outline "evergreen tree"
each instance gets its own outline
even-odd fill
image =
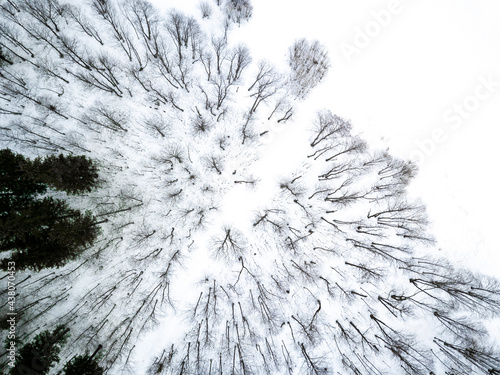
[[[43,194],[46,190],[46,186],[40,182],[36,182],[32,179],[23,171],[22,166],[26,164],[27,160],[23,155],[15,154],[10,149],[2,149],[0,152],[0,218],[9,214],[12,210],[20,208],[33,201],[36,195]]]
[[[92,190],[97,184],[97,180],[98,176],[97,169],[92,160],[84,156],[75,156],[71,155],[65,156],[62,154],[58,155],[51,155],[44,158],[39,157],[32,161],[27,163],[24,168],[27,173],[35,180],[44,183],[57,190],[64,191],[71,194],[76,194]]]
[[[15,365],[10,372],[11,375],[29,374],[48,374],[50,370],[59,360],[59,353],[69,336],[69,329],[63,325],[59,325],[51,332],[47,330],[39,334],[30,342],[24,345],[18,352]]]
[[[26,268],[38,270],[48,267],[58,267],[63,265],[68,261],[77,257],[83,250],[94,242],[100,232],[95,219],[89,211],[83,213],[79,210],[71,209],[64,201],[51,198],[46,198],[42,200],[32,202],[25,207],[0,220],[0,251],[14,250],[14,252],[9,259],[4,259],[1,264],[1,269],[6,269],[8,261],[15,261],[17,270]]]
[[[88,354],[76,356],[63,367],[64,375],[103,375],[104,369],[98,365],[98,361],[95,357],[97,353],[102,347],[100,344],[96,351],[91,355]]]

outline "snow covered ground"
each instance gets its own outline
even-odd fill
[[[283,317],[281,328],[269,328],[269,338],[277,340],[276,353],[290,340],[302,366],[295,364],[294,373],[314,372],[305,348],[338,359],[331,337],[343,337],[336,325],[344,324],[355,339],[341,343],[341,347],[354,352],[368,342],[356,326],[368,325],[373,349],[377,326],[372,314],[385,319],[404,313],[379,301],[382,294],[401,296],[411,289],[406,277],[420,267],[429,274],[440,273],[448,264],[423,266],[408,260],[408,274],[395,267],[405,262],[361,255],[367,245],[356,240],[368,232],[367,239],[384,238],[405,252],[404,235],[419,233],[420,208],[408,209],[408,234],[389,221],[379,226],[375,212],[384,209],[372,195],[378,195],[384,180],[399,186],[401,165],[385,170],[383,164],[392,160],[386,155],[372,162],[364,152],[348,154],[357,163],[376,166],[380,171],[352,165],[354,185],[342,192],[346,194],[374,187],[363,198],[355,197],[356,209],[339,202],[341,217],[336,217],[314,184],[325,165],[303,156],[312,153],[309,131],[319,109],[327,109],[352,122],[352,133],[361,135],[372,149],[388,150],[391,155],[416,161],[420,170],[409,186],[410,196],[424,202],[437,246],[416,251],[436,252],[469,269],[497,277],[500,259],[496,243],[497,179],[495,126],[500,118],[498,102],[500,87],[500,28],[495,17],[500,6],[492,1],[436,2],[426,1],[313,1],[254,0],[252,19],[230,29],[230,47],[242,42],[249,47],[253,60],[244,78],[247,85],[260,59],[270,60],[280,71],[286,71],[288,46],[301,37],[318,40],[327,47],[332,67],[323,81],[302,101],[295,99],[293,120],[280,125],[260,114],[255,128],[268,131],[257,143],[241,146],[237,126],[252,102],[243,83],[226,101],[229,110],[210,134],[195,134],[191,128],[197,102],[204,115],[210,116],[201,93],[205,75],[199,60],[192,73],[192,80],[162,104],[152,105],[152,88],[171,89],[158,74],[146,89],[144,81],[123,78],[116,87],[136,89],[130,96],[112,97],[109,107],[120,110],[129,133],[86,130],[84,139],[95,158],[102,158],[108,180],[103,191],[90,196],[91,207],[106,215],[107,207],[123,208],[140,201],[142,206],[122,216],[114,216],[105,230],[104,251],[73,275],[68,267],[56,273],[63,280],[76,280],[68,303],[47,317],[48,322],[74,306],[96,312],[92,320],[74,316],[74,329],[90,333],[86,348],[105,338],[113,339],[104,361],[111,364],[127,361],[131,368],[114,368],[112,373],[126,371],[144,374],[154,358],[175,343],[175,366],[184,366],[184,353],[190,354],[205,324],[195,300],[206,302],[206,343],[201,353],[212,359],[221,356],[216,338],[224,337],[237,343],[224,353],[224,366],[244,341],[250,360],[261,360],[255,352],[268,336],[264,307],[271,293],[270,326]],[[439,322],[429,323],[423,311],[432,311],[429,303],[413,320],[389,320],[405,334],[406,329],[432,344],[433,329]],[[198,1],[152,1],[164,13],[173,8],[197,17],[207,35],[216,31],[213,21],[200,21]],[[246,244],[229,257],[222,246],[217,258],[214,248],[231,233]],[[280,230],[255,229],[258,215],[268,209],[271,218]],[[288,318],[307,345],[301,346],[282,328]],[[107,93],[100,92],[94,106],[82,102],[74,116],[87,115]],[[167,155],[177,143],[182,146],[183,163]],[[486,321],[491,336],[500,337],[499,321]],[[452,302],[432,305],[432,309],[447,309],[453,315],[456,301]],[[359,267],[352,272],[348,260],[373,267],[372,273]],[[300,251],[295,250],[292,238],[300,245],[311,235],[312,241]],[[89,306],[78,299],[95,285],[96,292],[89,294]],[[221,154],[226,158],[210,166],[208,157]],[[76,107],[67,94],[60,101],[71,109]],[[258,178],[256,186],[233,181]],[[473,280],[470,275],[457,273],[457,280]],[[126,342],[132,337],[147,326],[136,342]],[[290,366],[284,353],[278,368]],[[320,314],[316,333],[315,312],[318,301]],[[151,65],[141,75],[157,73]],[[210,338],[207,317],[214,320]],[[125,59],[119,73],[128,74]],[[336,193],[327,180],[328,196]],[[156,132],[151,124],[167,125]],[[239,319],[233,311],[241,302]],[[119,279],[119,289],[108,289]],[[158,293],[167,290],[167,302]],[[334,280],[340,290],[330,291]],[[369,296],[375,308],[363,301]],[[245,329],[241,342],[238,327]],[[310,322],[306,330],[299,320]],[[320,338],[308,337],[308,329]],[[428,329],[417,332],[422,322]],[[255,304],[252,291],[262,304]],[[383,283],[378,272],[388,276]]]
[[[495,1],[383,1],[363,0],[354,2],[314,0],[307,2],[291,0],[253,0],[254,11],[252,21],[233,31],[233,37],[244,41],[250,48],[255,59],[262,58],[284,65],[288,45],[300,37],[316,38],[327,46],[333,66],[324,81],[312,93],[300,108],[300,119],[295,121],[295,127],[304,119],[312,117],[317,108],[325,108],[352,120],[354,131],[362,135],[371,146],[387,149],[394,155],[417,161],[420,171],[408,188],[411,195],[422,199],[426,206],[431,224],[429,230],[437,239],[439,253],[470,269],[496,277],[500,276],[500,251],[497,238],[498,222],[496,215],[500,210],[500,200],[495,192],[499,185],[498,125],[500,121],[500,27],[497,21],[500,5]],[[270,138],[265,162],[269,175],[278,175],[292,165],[296,165],[304,134],[297,128],[278,127]],[[173,1],[168,6],[193,9],[189,2]],[[160,7],[166,7],[162,1],[154,1]],[[494,329],[500,334],[499,326]]]

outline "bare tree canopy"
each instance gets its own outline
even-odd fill
[[[493,323],[500,316],[500,281],[461,268],[440,257],[423,204],[406,191],[417,171],[414,163],[371,148],[353,129],[351,121],[328,110],[303,111],[304,99],[324,78],[330,66],[327,50],[318,41],[301,39],[292,44],[283,62],[254,59],[245,41],[233,40],[234,28],[251,19],[253,8],[249,0],[194,1],[191,14],[173,8],[163,13],[146,0],[106,0],[68,1],[4,0],[0,5],[0,142],[3,150],[0,181],[0,247],[4,281],[11,282],[0,293],[7,297],[0,307],[2,317],[15,310],[15,344],[20,349],[45,340],[59,324],[71,333],[47,363],[53,373],[82,373],[86,367],[99,374],[368,374],[500,374],[500,358]],[[275,146],[298,134],[291,153],[295,169],[279,164]],[[43,371],[33,367],[33,353],[24,353],[16,365],[27,366],[26,373]],[[0,371],[10,372],[9,348],[0,354]],[[0,340],[10,345],[11,324],[3,320]],[[266,170],[273,164],[280,173],[271,174]],[[285,135],[277,143],[268,139]]]
[[[305,39],[300,39],[293,44],[289,49],[288,56],[288,61],[291,71],[290,79],[293,85],[293,92],[297,97],[302,98],[306,96],[310,90],[319,84],[330,68],[330,63],[326,49],[317,40],[313,41],[309,41]]]

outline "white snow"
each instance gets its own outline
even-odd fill
[[[263,120],[257,126],[268,131],[258,148],[230,154],[221,174],[200,172],[197,167],[211,150],[207,147],[215,136],[174,133],[195,139],[190,154],[196,161],[187,165],[190,171],[177,173],[187,180],[190,173],[203,180],[192,189],[189,181],[183,185],[186,202],[196,210],[183,216],[177,211],[174,216],[167,209],[176,202],[169,194],[174,192],[167,183],[170,166],[151,162],[153,157],[164,157],[171,142],[139,130],[132,141],[130,137],[107,144],[112,136],[84,140],[90,143],[99,142],[104,157],[112,154],[106,147],[114,147],[114,160],[105,160],[102,165],[127,169],[125,183],[130,192],[144,199],[141,216],[125,215],[115,225],[137,220],[135,228],[127,227],[123,233],[130,238],[139,237],[139,230],[150,231],[154,228],[164,236],[168,235],[173,222],[184,236],[201,213],[195,211],[210,206],[205,200],[218,195],[199,231],[188,232],[191,243],[175,243],[162,254],[182,249],[182,257],[176,268],[172,301],[182,301],[181,310],[194,303],[200,294],[216,277],[220,286],[239,273],[238,267],[229,268],[213,259],[213,242],[227,224],[255,244],[253,224],[257,211],[276,207],[282,201],[276,197],[280,180],[309,167],[304,157],[310,150],[307,135],[317,110],[324,108],[352,121],[353,133],[359,133],[373,150],[379,148],[404,159],[418,158],[420,171],[409,187],[410,196],[424,201],[430,221],[430,232],[437,238],[437,247],[421,251],[434,251],[469,269],[498,277],[500,258],[496,237],[497,225],[496,215],[500,208],[496,192],[498,185],[495,127],[500,119],[499,94],[495,87],[486,100],[477,99],[478,108],[466,114],[460,127],[455,129],[442,116],[476,94],[478,85],[489,76],[500,82],[500,27],[496,19],[500,4],[491,0],[454,2],[378,0],[340,1],[331,2],[319,1],[253,0],[254,13],[252,19],[231,30],[231,45],[243,42],[249,46],[254,63],[262,59],[269,60],[281,70],[287,69],[286,54],[289,46],[299,38],[317,39],[328,48],[332,67],[323,82],[311,92],[305,101],[296,103],[293,120],[281,125]],[[160,325],[144,334],[136,344],[132,365],[137,374],[144,374],[152,359],[173,342],[180,342],[192,323],[180,312],[166,307],[159,317]],[[98,274],[92,283],[105,282],[107,277],[121,267],[138,245],[120,244],[100,262],[109,261],[110,268]],[[245,258],[263,274],[269,273],[282,250],[266,253],[269,245],[266,241],[260,248],[250,248],[255,257]],[[199,16],[198,1],[153,1],[164,13],[173,8]],[[357,34],[377,23],[381,14],[390,15],[363,47],[355,45]],[[300,288],[290,292],[297,297],[301,312],[314,307],[317,301]],[[144,284],[155,285],[157,276],[168,265],[151,261],[152,270],[146,270]],[[330,246],[340,253],[349,255],[352,249],[343,238],[332,236]],[[166,123],[178,121],[188,125],[193,113],[187,112],[174,119],[158,110],[158,117]],[[347,300],[345,306],[323,305],[347,321],[351,312]],[[353,276],[341,280],[356,289],[359,285],[374,293],[375,286],[369,282],[358,284]],[[144,247],[148,252],[164,246],[165,238],[153,237]],[[341,47],[347,43],[354,45],[359,52],[347,58]],[[246,100],[242,92],[227,99],[239,104]],[[491,334],[500,337],[498,319],[489,328]],[[199,188],[203,183],[216,190],[201,196]],[[387,276],[391,283],[397,286],[401,271]],[[127,119],[134,123],[143,123],[140,112]],[[256,186],[233,181],[257,178]],[[76,291],[85,290],[85,279],[73,287]],[[108,182],[102,193],[113,192],[112,180]],[[436,129],[441,129],[440,142],[433,139]],[[325,272],[334,273],[335,268],[324,263]],[[411,324],[416,332],[421,321],[417,319]],[[430,145],[428,156],[419,145]],[[120,319],[120,314],[116,310],[110,319]],[[345,267],[343,257],[334,259]],[[105,235],[114,235],[112,226]],[[148,98],[135,98],[143,104]],[[362,263],[373,259],[354,259]],[[216,31],[204,25],[206,32]],[[251,277],[243,271],[242,279]],[[241,114],[231,113],[236,119]]]

